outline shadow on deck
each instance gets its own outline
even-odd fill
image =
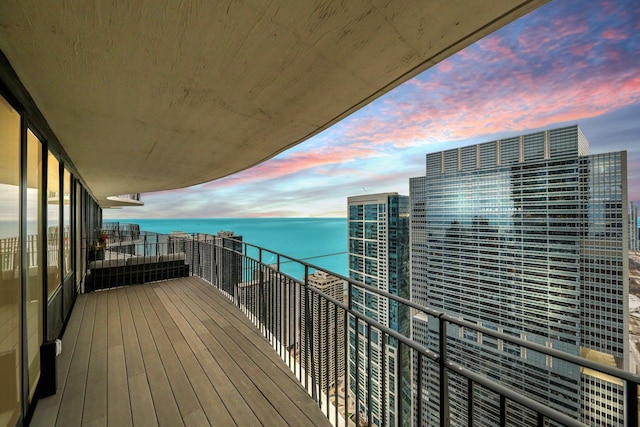
[[[38,401],[31,426],[128,425],[217,425],[293,425],[331,425],[270,345],[240,311],[218,291],[199,278],[188,277],[179,279],[79,295],[63,340],[63,352],[58,359],[58,394]]]

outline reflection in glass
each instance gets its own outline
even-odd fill
[[[65,168],[64,172],[63,189],[63,239],[64,273],[63,277],[66,277],[71,271],[71,216],[70,212],[71,186],[71,181],[70,174]]]
[[[21,340],[20,329],[20,279],[19,205],[20,151],[20,116],[4,99],[0,98],[0,425],[15,425],[20,413],[21,402],[20,373],[20,344]]]
[[[47,179],[48,200],[47,211],[47,269],[48,297],[50,298],[59,287],[61,283],[60,266],[60,234],[60,206],[59,202],[60,198],[60,183],[59,162],[50,151],[48,154]]]
[[[27,228],[26,245],[27,269],[28,273],[27,280],[27,298],[26,303],[27,325],[27,351],[29,378],[29,398],[32,399],[40,376],[40,347],[43,338],[42,321],[42,264],[41,260],[42,248],[42,239],[40,239],[40,229],[43,213],[41,194],[42,182],[42,144],[32,132],[28,130],[27,137],[27,169],[26,214]]]
[[[76,281],[77,287],[82,281],[82,272],[84,268],[82,256],[82,251],[78,248],[82,248],[82,235],[81,233],[82,229],[81,225],[82,211],[82,205],[81,201],[82,193],[82,187],[77,183],[74,185],[75,189],[75,203],[74,207],[75,211],[75,228],[76,232],[75,237],[75,248],[77,248],[75,257],[76,259]]]

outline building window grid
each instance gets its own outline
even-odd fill
[[[578,183],[576,175],[568,179],[554,176],[552,182],[550,178],[547,183],[549,184],[548,194],[546,196],[547,201],[553,201],[562,208],[562,203],[570,202],[573,206],[568,207],[574,209],[573,213],[564,217],[560,216],[564,221],[575,226],[579,225],[580,218],[576,217],[575,212],[576,202],[578,198],[575,195],[576,184]],[[427,229],[423,234],[428,236],[438,232],[446,218],[450,218],[457,211],[443,210],[438,211],[430,217],[429,215],[425,216],[422,214],[422,210],[418,211],[426,220],[419,222],[420,226],[425,225]],[[461,192],[456,189],[452,189],[452,186],[448,186],[446,190],[438,192],[437,186],[435,189],[431,188],[426,189],[422,188],[418,190],[423,194],[427,193],[433,196],[431,204],[428,200],[424,205],[437,208],[438,204],[446,197],[446,193],[449,192],[456,194]],[[562,241],[567,239],[563,237],[552,237],[553,240],[546,242],[546,247],[550,247],[558,252],[558,256],[562,255],[568,246],[569,248],[573,245],[565,245]],[[562,283],[566,285],[574,284],[580,279],[574,264],[570,275],[563,275],[567,278]],[[563,262],[577,259],[578,253],[576,250],[568,254],[569,258],[557,258],[557,262],[551,263],[551,268],[561,266]],[[560,175],[557,171],[561,171],[564,166],[566,171],[566,165],[563,165],[561,161],[557,163],[559,164],[549,169],[549,176],[556,175]],[[570,301],[559,299],[558,302],[572,304],[575,306],[575,302],[579,298],[573,294],[572,297],[568,299]],[[443,250],[447,250],[447,248],[442,246],[439,248],[432,248],[431,256],[438,253],[443,254]],[[517,235],[513,237],[516,244],[519,241],[523,241],[524,239],[522,235],[518,236]],[[483,145],[480,148],[480,153],[481,164],[482,166],[483,153],[487,157],[486,153],[491,151],[482,152]],[[462,191],[469,183],[457,183]],[[575,242],[577,235],[575,232],[570,236],[572,243]],[[412,197],[413,195],[414,187],[418,187],[414,184],[418,182],[415,178],[412,182]],[[417,259],[423,264],[426,259],[433,260],[430,258],[418,257]],[[413,211],[415,212],[417,204],[415,202],[412,206]],[[545,247],[544,241],[541,241],[540,249]],[[532,204],[528,203],[529,208],[535,207],[535,202]],[[416,276],[416,272],[422,270],[416,268],[414,271],[414,277]],[[495,188],[496,182],[488,183]],[[613,190],[618,191],[618,187],[613,185]],[[412,227],[412,231],[415,235],[416,227]],[[462,209],[471,207],[469,206],[459,206]],[[541,185],[534,182],[534,188]],[[557,241],[558,245],[556,247],[552,242]],[[570,337],[570,333],[566,333],[565,337]],[[455,177],[451,177],[451,179],[457,179],[460,177],[456,176]],[[612,304],[614,305],[617,303],[612,299]],[[611,208],[614,209],[618,209],[617,205]],[[509,225],[509,219],[504,223]],[[573,169],[577,172],[577,169],[574,165]],[[482,271],[482,268],[478,268],[478,272]],[[528,273],[537,271],[535,270],[528,271]],[[427,296],[422,298],[428,299],[428,291]],[[559,223],[558,228],[563,227]],[[598,308],[602,308],[602,304],[600,304]],[[573,311],[579,313],[579,309]],[[549,252],[548,256],[554,254]],[[446,187],[443,184],[440,188]],[[523,201],[528,200],[523,197]],[[529,197],[527,199],[536,200]],[[443,176],[443,181],[447,181],[446,180]],[[607,276],[606,274],[602,274],[602,276]],[[565,188],[568,183],[569,187]],[[429,226],[433,226],[430,230]],[[429,243],[425,246],[429,247]],[[420,274],[424,276],[424,272]],[[553,196],[557,199],[552,199]],[[559,277],[564,277],[561,274]],[[414,266],[415,262],[411,265]],[[567,150],[565,147],[565,153]],[[574,192],[574,194],[569,193]],[[414,247],[413,249],[418,249]]]

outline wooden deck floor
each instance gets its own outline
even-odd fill
[[[236,307],[216,290],[198,278],[191,277],[80,295],[63,338],[63,352],[58,359],[58,394],[39,400],[31,426],[61,426],[100,425],[123,426],[238,425],[242,426],[263,425],[284,426],[329,425],[328,421],[268,343]]]

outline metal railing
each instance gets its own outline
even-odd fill
[[[230,238],[203,234],[156,237],[155,241],[138,247],[132,257],[180,253],[191,274],[201,277],[221,291],[243,311],[271,344],[334,425],[457,425],[551,425],[584,426],[578,419],[580,406],[590,401],[581,378],[595,378],[619,399],[592,403],[610,409],[609,417],[625,420],[617,425],[637,427],[639,376],[503,332],[447,315],[288,256]],[[358,300],[380,306],[398,305],[400,313],[409,313],[412,319],[422,319],[436,340],[430,348],[385,325],[385,321],[357,304]],[[319,271],[338,279],[343,293],[332,294],[313,273]],[[542,376],[549,385],[547,389],[539,390],[532,384],[539,384]],[[520,370],[521,384],[512,376],[516,366]],[[490,360],[499,360],[504,366],[496,368]]]
[[[138,224],[114,222],[110,221],[111,222],[104,222],[100,230],[96,230],[94,234],[104,233],[107,237],[107,244],[110,246],[116,246],[122,244],[128,244],[132,241],[138,240],[144,237],[144,234],[141,234],[140,228]]]

